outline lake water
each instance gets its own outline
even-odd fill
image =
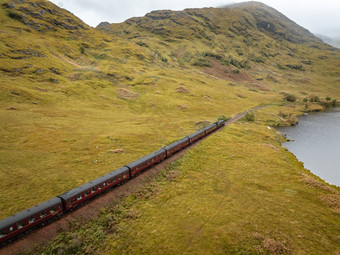
[[[288,142],[282,144],[285,147],[296,156],[299,160],[303,162],[306,169],[307,169],[327,182],[335,185],[340,186],[340,108],[334,108],[323,112],[310,113],[306,116],[299,117],[299,124],[295,126],[279,128],[279,131],[287,135],[287,139],[295,140],[292,142]]]

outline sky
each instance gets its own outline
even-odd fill
[[[55,4],[70,11],[89,25],[95,27],[102,21],[106,21],[112,23],[119,23],[124,21],[129,18],[143,16],[147,13],[153,10],[161,10],[165,9],[178,10],[182,10],[186,8],[218,7],[232,3],[247,2],[242,0],[172,0],[170,1],[162,0],[75,0],[49,0]],[[258,0],[276,9],[300,25],[312,32],[335,38],[340,38],[340,0],[324,0],[320,1],[310,0]]]

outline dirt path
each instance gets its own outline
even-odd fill
[[[188,150],[200,144],[205,138],[191,145],[169,158],[145,171],[136,177],[128,181],[124,184],[115,188],[107,193],[89,202],[84,206],[66,215],[59,220],[25,235],[18,240],[0,249],[0,255],[9,255],[16,254],[34,249],[35,247],[45,245],[54,238],[55,238],[60,230],[68,230],[68,223],[72,220],[84,218],[93,218],[97,216],[99,211],[98,209],[103,207],[108,206],[114,202],[118,202],[135,192],[157,175],[159,172],[178,159]],[[238,114],[233,118],[226,122],[225,126],[229,125],[243,117],[247,112],[242,113]],[[266,107],[268,106],[259,106],[248,111],[255,111]]]

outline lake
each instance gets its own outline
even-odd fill
[[[291,127],[281,127],[277,129],[288,136],[286,138],[295,141],[283,143],[284,148],[285,147],[296,156],[299,160],[303,162],[306,169],[307,169],[327,182],[335,185],[340,186],[340,108],[333,108],[323,112],[309,113],[308,115],[299,117],[299,124]]]

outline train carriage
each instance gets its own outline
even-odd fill
[[[0,221],[0,243],[5,242],[13,237],[25,232],[30,229],[34,227],[42,224],[58,216],[62,215],[63,211],[61,198],[56,197],[49,200],[39,204],[35,206],[20,212],[7,218]]]
[[[217,128],[217,123],[214,123],[204,128],[203,130],[205,130],[206,134],[207,135],[212,132],[216,130]]]
[[[190,138],[186,137],[184,138],[172,143],[172,144],[165,146],[164,148],[166,151],[166,157],[169,157],[185,147],[187,147],[190,143],[189,139]]]
[[[131,175],[133,176],[139,172],[140,172],[149,167],[166,158],[166,150],[162,149],[161,149],[154,152],[135,161],[125,166],[128,167],[131,171]]]
[[[188,136],[190,143],[191,144],[198,140],[206,135],[206,133],[204,129],[202,129],[190,135],[188,135]]]
[[[98,178],[92,181],[65,193],[59,196],[63,201],[63,205],[66,211],[72,209],[76,207],[87,200],[113,186],[114,186],[130,177],[130,173],[128,167],[123,167]]]

